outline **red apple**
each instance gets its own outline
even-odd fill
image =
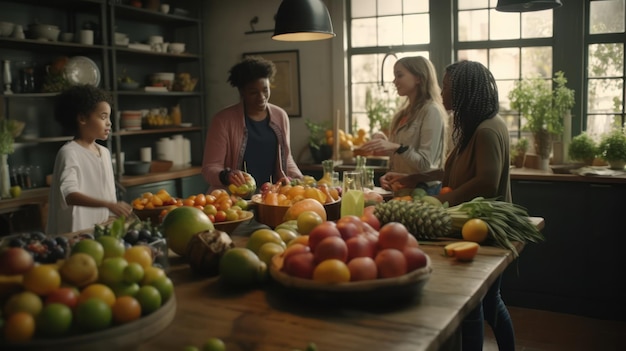
[[[367,257],[374,258],[376,253],[376,242],[369,239],[365,236],[356,236],[358,237],[351,238],[346,241],[346,245],[348,250],[348,261],[358,257]]]
[[[337,237],[331,236],[332,237],[327,237],[317,244],[314,254],[315,262],[316,264],[328,259],[337,259],[343,262],[347,262],[348,254],[348,248],[345,241],[341,237]]]
[[[406,259],[404,255],[401,251],[394,249],[385,249],[380,251],[379,251],[374,259],[378,269],[378,274],[379,278],[388,278],[397,277],[406,274],[407,270],[407,264]]]
[[[60,287],[52,292],[46,296],[45,301],[46,305],[53,303],[60,303],[65,305],[73,309],[77,305],[79,294],[78,290],[73,288],[67,287]]]
[[[294,244],[287,247],[282,254],[283,260],[285,260],[289,257],[295,254],[310,252],[310,248],[306,245],[299,243],[294,243]]]
[[[343,222],[338,222],[336,226],[340,233],[342,238],[346,241],[350,239],[351,238],[355,237],[362,233],[360,226],[352,222],[345,221]]]
[[[420,249],[416,247],[406,247],[403,251],[406,260],[407,266],[407,273],[423,267],[427,266],[427,258],[425,253]]]
[[[371,280],[376,279],[378,274],[378,270],[375,262],[372,258],[368,257],[358,257],[351,260],[347,265],[350,272],[350,280],[353,281]]]
[[[335,223],[330,221],[326,221],[318,225],[314,228],[311,231],[308,235],[308,240],[311,251],[315,252],[316,246],[324,239],[328,237],[342,237]]]
[[[24,249],[19,247],[12,247],[7,249],[6,249],[0,253],[0,274],[7,275],[15,275],[22,274],[29,270],[34,264],[34,260],[32,255]]]
[[[284,260],[283,269],[284,272],[292,276],[311,280],[315,266],[314,261],[314,257],[313,253],[309,252],[300,253],[291,255],[288,259]]]
[[[408,236],[407,247],[419,247],[419,244],[417,239],[412,235],[410,235]]]

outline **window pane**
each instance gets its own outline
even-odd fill
[[[391,17],[378,17],[378,41],[377,45],[379,46],[402,45],[402,16],[393,16]]]
[[[377,58],[377,54],[372,54],[370,55],[355,55],[351,56],[351,75],[353,83],[376,82],[380,80],[378,69],[379,66]]]
[[[471,41],[488,40],[488,10],[477,10],[475,11],[460,11],[458,14],[458,40],[462,42],[465,41]]]
[[[522,38],[532,38],[553,37],[553,11],[535,11],[533,12],[522,13],[521,17],[522,25]]]
[[[521,65],[522,73],[522,77],[537,77],[550,78],[552,75],[553,64],[552,63],[552,47],[527,47],[521,49],[522,60]]]
[[[402,13],[402,0],[378,0],[378,16],[393,15],[397,15]]]
[[[500,104],[500,115],[504,115],[505,111],[511,111],[510,105],[510,101],[508,97],[509,92],[514,88],[516,80],[497,80],[498,91]],[[517,128],[517,119],[516,117],[514,127]],[[511,126],[508,128],[511,129]],[[515,116],[517,117],[517,113]]]
[[[458,6],[459,10],[471,9],[486,8],[488,7],[488,0],[458,0]]]
[[[609,114],[599,114],[597,115],[589,114],[587,118],[587,124],[586,131],[592,138],[598,142],[601,138],[603,134],[609,133],[613,128],[621,125],[621,116],[617,115]]]
[[[494,40],[511,39],[520,39],[520,24],[519,26],[520,17],[519,13],[498,12],[494,10],[490,10],[491,21],[490,26],[490,39]]]
[[[587,112],[592,113],[607,113],[616,112],[621,113],[623,110],[623,83],[622,79],[590,79],[588,83],[588,103]]]
[[[621,33],[625,31],[625,18],[626,14],[625,5],[625,0],[612,0],[610,1],[604,0],[602,1],[592,1],[590,4],[590,34],[609,33]]]
[[[477,49],[475,50],[458,50],[458,61],[465,60],[469,60],[479,62],[488,67],[488,53],[487,49]]]
[[[376,16],[376,0],[360,0],[356,1],[351,1],[351,14],[352,18],[365,17],[369,17]]]
[[[618,77],[622,76],[624,67],[624,45],[620,43],[610,43],[608,44],[597,44],[589,45],[588,50],[589,60],[588,69],[588,77]]]
[[[368,18],[366,19],[358,19],[352,21],[352,26],[351,41],[352,47],[359,47],[376,46],[376,18]]]
[[[418,13],[429,12],[429,0],[404,0],[403,3],[404,9],[404,13]]]
[[[502,49],[493,49],[489,51],[489,65],[488,67],[496,79],[514,79],[519,77],[519,48],[504,48]]]
[[[429,14],[420,14],[418,15],[408,15],[404,16],[404,45],[419,44],[426,44],[430,42],[430,29]]]

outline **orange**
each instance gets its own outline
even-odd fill
[[[118,298],[112,308],[112,313],[114,322],[120,324],[126,323],[137,319],[141,317],[141,306],[137,300],[133,297],[129,296],[123,296]]]
[[[4,328],[4,340],[11,342],[24,342],[29,340],[33,337],[35,330],[35,321],[33,316],[25,312],[17,312],[8,317],[5,323]]]
[[[112,311],[110,305],[99,299],[95,298],[91,298],[78,303],[75,313],[76,324],[82,329],[88,331],[97,331],[110,327],[112,320]]]
[[[305,211],[313,211],[317,213],[321,217],[323,221],[327,221],[327,216],[326,211],[323,205],[319,201],[312,199],[304,199],[293,204],[286,212],[284,216],[283,221],[293,220],[297,218],[299,214]]]
[[[343,262],[337,259],[328,259],[319,263],[315,268],[313,272],[313,280],[318,282],[325,283],[333,283],[350,282],[350,271],[347,265]]]
[[[445,186],[447,187],[442,187],[442,189],[441,189],[439,194],[441,195],[451,192],[453,189],[451,187]]]
[[[463,239],[469,241],[480,243],[484,241],[488,237],[489,229],[487,223],[483,220],[476,218],[467,221],[463,226],[461,231]]]
[[[94,298],[98,299],[104,302],[109,306],[113,306],[115,302],[115,295],[112,289],[107,286],[103,284],[91,284],[81,291],[78,301],[78,305],[84,302],[89,299]]]
[[[292,199],[300,195],[303,196],[304,196],[305,192],[305,190],[304,186],[300,185],[295,185],[289,189],[285,195],[287,195],[288,198]]]
[[[203,194],[197,194],[195,200],[195,205],[204,206],[205,206],[207,202],[206,201],[206,196]]]
[[[61,278],[56,266],[48,264],[43,264],[41,265],[35,266],[25,273],[23,279],[23,284],[26,289],[39,295],[46,295],[60,287],[61,283]]]
[[[188,206],[193,207],[195,205],[195,201],[192,199],[187,199],[183,200],[183,206]]]
[[[153,261],[151,252],[150,248],[144,245],[137,245],[127,249],[124,254],[124,259],[129,263],[137,263],[144,268],[151,266]]]

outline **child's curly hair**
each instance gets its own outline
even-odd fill
[[[78,128],[78,117],[82,115],[86,116],[92,113],[95,109],[97,104],[101,102],[106,102],[112,106],[113,102],[111,95],[107,92],[91,85],[86,84],[72,86],[61,93],[58,98],[56,106],[55,115],[56,121],[60,123],[64,131],[72,135],[76,135]]]
[[[251,56],[243,59],[243,60],[232,67],[229,72],[228,82],[234,87],[238,88],[240,90],[248,83],[263,78],[267,78],[272,81],[276,72],[275,66],[273,62],[257,56]]]

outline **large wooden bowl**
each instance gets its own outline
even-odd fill
[[[290,206],[275,206],[262,203],[260,193],[252,196],[251,202],[256,209],[256,220],[260,223],[267,225],[273,228],[284,222],[283,221],[284,216]],[[341,200],[340,200],[324,205],[327,215],[327,220],[333,221],[340,219],[340,212]]]
[[[241,224],[245,222],[249,222],[253,217],[254,216],[253,212],[249,211],[243,211],[245,214],[244,218],[232,221],[220,222],[213,223],[215,228],[216,229],[224,232],[230,234]]]
[[[307,279],[291,276],[281,271],[283,263],[282,255],[277,255],[272,258],[269,270],[273,279],[285,288],[290,290],[290,295],[296,294],[300,297],[319,301],[355,305],[376,305],[391,304],[409,301],[417,297],[431,275],[432,269],[430,259],[427,255],[427,266],[408,273],[399,277],[341,283],[322,283]]]
[[[174,318],[176,314],[176,300],[174,295],[163,306],[154,312],[135,321],[118,326],[114,326],[104,330],[97,332],[78,334],[63,338],[53,339],[35,339],[25,343],[7,343],[0,341],[0,350],[36,351],[44,350],[49,351],[105,351],[114,350],[118,351],[127,350],[135,350],[139,344],[157,335],[167,328]]]
[[[168,209],[174,206],[160,206],[153,209],[146,209],[140,210],[134,209],[133,212],[137,217],[143,221],[150,219],[151,223],[156,224],[161,224],[160,216],[161,212]]]

